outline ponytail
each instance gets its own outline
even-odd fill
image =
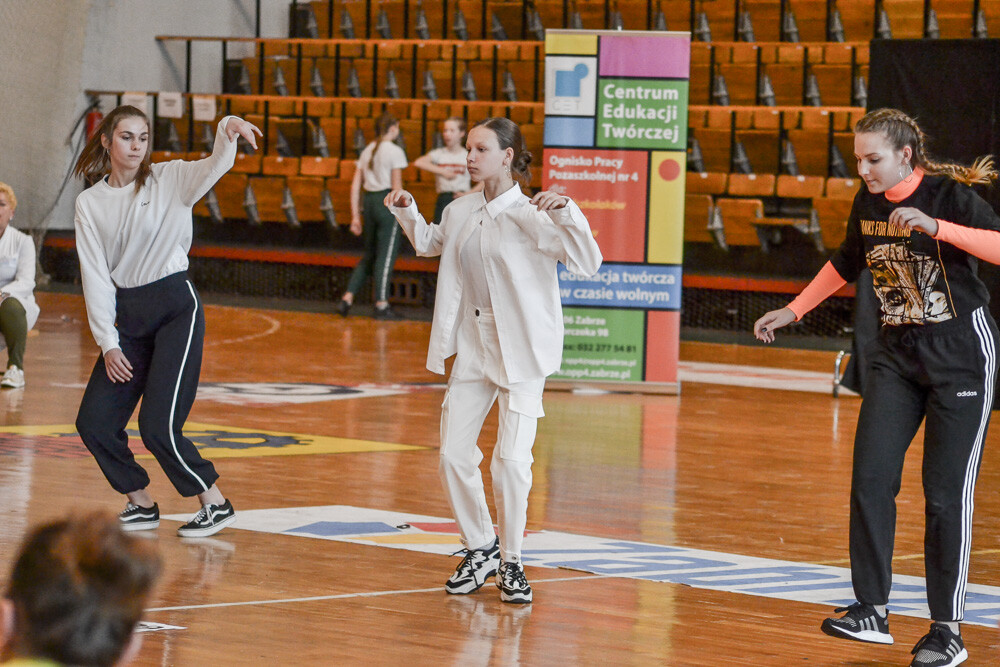
[[[855,133],[881,133],[886,137],[895,150],[900,151],[906,146],[910,146],[913,152],[913,168],[920,167],[926,173],[932,175],[944,175],[966,185],[986,185],[997,179],[998,173],[992,156],[984,156],[977,159],[971,167],[954,163],[941,163],[932,159],[926,150],[926,136],[914,120],[899,110],[888,108],[883,108],[868,113],[858,121],[855,127]]]
[[[366,168],[370,173],[373,168],[375,156],[383,140],[383,136],[394,126],[398,125],[399,121],[395,117],[388,113],[384,113],[375,120],[376,139],[376,143]]]
[[[150,125],[148,117],[139,109],[130,105],[123,105],[116,108],[106,116],[85,145],[76,163],[73,173],[76,177],[81,177],[89,184],[101,179],[110,172],[111,166],[109,153],[102,143],[102,137],[106,137],[109,144],[113,141],[114,131],[121,119],[136,117],[144,120],[148,129]],[[135,191],[139,192],[151,173],[151,138],[145,155],[139,166],[135,180]]]

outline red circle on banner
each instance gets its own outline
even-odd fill
[[[680,174],[681,170],[678,162],[672,159],[666,159],[658,166],[658,171],[661,178],[666,181],[674,181]]]

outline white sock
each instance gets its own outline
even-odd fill
[[[960,623],[956,621],[934,621],[934,623],[941,625],[947,626],[952,633],[956,635],[960,635]]]
[[[885,618],[887,614],[886,605],[872,605],[877,613],[881,618]]]

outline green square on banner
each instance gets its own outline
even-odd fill
[[[688,81],[620,78],[601,78],[598,84],[597,147],[615,147],[660,150],[686,150],[687,130]]]
[[[565,333],[562,365],[560,371],[553,375],[552,379],[586,381],[642,381],[645,338],[645,312],[640,310],[627,310],[563,307]]]

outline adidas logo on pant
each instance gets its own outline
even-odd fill
[[[978,396],[978,392],[973,390],[966,391],[961,391],[956,394],[957,397],[973,397]]]

